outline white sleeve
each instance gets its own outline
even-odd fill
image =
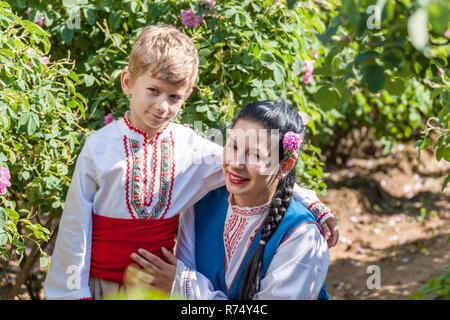
[[[187,267],[196,269],[195,258],[195,214],[194,207],[192,206],[180,214],[180,219],[178,231],[178,236],[176,248],[176,257],[184,263]]]
[[[254,299],[263,300],[296,300],[317,299],[326,278],[329,262],[329,253],[327,244],[316,225],[309,223],[300,226],[279,246],[276,253],[267,270],[264,278],[262,279],[259,292],[255,295]]]
[[[190,129],[189,136],[187,143],[190,149],[189,152],[192,156],[190,159],[189,170],[191,172],[191,176],[184,181],[178,181],[179,185],[183,183],[185,184],[181,192],[189,196],[183,208],[188,208],[192,206],[202,198],[210,191],[225,185],[225,181],[222,170],[222,159],[223,147],[200,136]],[[188,158],[186,154],[186,159]]]
[[[47,299],[62,299],[69,300],[74,299],[91,298],[90,290],[88,286],[90,267],[91,248],[93,199],[97,189],[97,185],[89,149],[86,143],[78,157],[75,169],[66,199],[64,210],[59,225],[59,229],[54,251],[50,262],[49,271],[44,284],[44,291]]]
[[[322,202],[320,200],[314,191],[308,189],[302,188],[295,183],[293,191],[293,196],[296,200],[301,202],[305,208],[307,208],[315,217],[318,223],[321,225],[329,218],[334,215],[332,210]]]
[[[195,259],[195,214],[194,207],[192,206],[181,214],[180,222],[178,232],[178,237],[176,250],[177,262],[177,266],[176,273],[172,289],[171,296],[174,299],[178,298],[192,300],[223,300],[228,298],[222,291],[215,291],[212,284],[208,278],[195,270],[196,266]]]

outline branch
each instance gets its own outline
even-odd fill
[[[14,300],[20,288],[24,282],[28,277],[31,270],[37,258],[37,254],[41,245],[43,241],[41,239],[39,245],[35,244],[33,249],[27,258],[25,263],[21,271],[17,277],[16,282],[9,294],[7,300]],[[46,229],[48,229],[53,221],[53,217],[50,217],[45,226]],[[51,237],[48,242],[50,242],[56,233],[54,231]]]

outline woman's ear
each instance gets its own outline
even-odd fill
[[[285,162],[281,164],[281,169],[283,169],[279,172],[279,176],[281,180],[283,178],[294,168],[295,164],[295,160],[293,157],[289,157]]]

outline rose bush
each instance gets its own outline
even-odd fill
[[[78,124],[86,107],[85,99],[75,88],[85,80],[73,70],[73,62],[67,59],[57,60],[47,59],[51,46],[48,33],[32,22],[24,20],[13,14],[8,4],[0,1],[0,128],[0,255],[7,261],[14,256],[22,266],[29,265],[40,255],[41,266],[47,266],[46,255],[40,245],[49,239],[51,232],[48,227],[53,217],[60,217],[77,154],[88,130],[81,128]],[[32,252],[26,253],[26,248],[33,248]],[[25,256],[29,262],[21,261]]]

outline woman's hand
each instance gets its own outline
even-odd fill
[[[164,262],[164,261],[155,255],[144,249],[139,249],[138,252],[140,254],[132,253],[131,258],[152,275],[155,278],[147,278],[150,282],[146,281],[149,285],[160,289],[164,292],[170,295],[172,287],[176,272],[177,258],[173,254],[163,247],[162,246],[161,250],[163,254],[167,259],[169,263]]]
[[[333,247],[337,244],[339,236],[339,227],[337,218],[335,216],[331,216],[322,224],[322,228],[329,248]]]

